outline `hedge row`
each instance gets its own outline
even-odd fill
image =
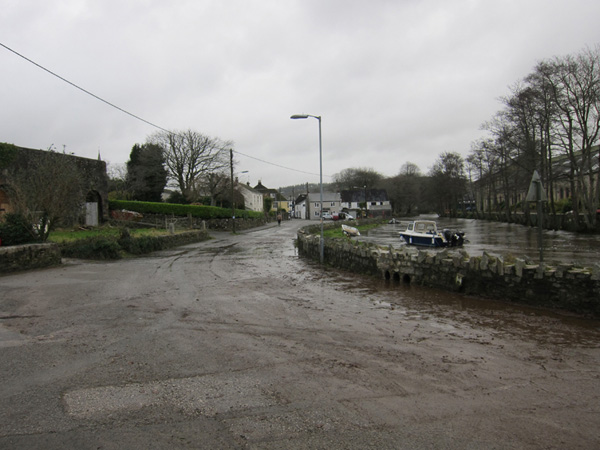
[[[101,236],[83,239],[66,243],[59,244],[62,257],[102,260],[109,259],[119,259],[125,254],[140,255],[160,250],[172,248],[209,239],[209,236],[206,231],[192,231],[173,235],[132,237],[125,228],[119,237],[113,237]]]
[[[116,200],[109,200],[109,208],[112,210],[127,210],[142,213],[171,215],[184,217],[189,215],[203,219],[222,219],[231,217],[231,209],[209,206],[185,205],[179,204]],[[264,216],[261,212],[235,209],[235,214],[236,218],[260,218]]]

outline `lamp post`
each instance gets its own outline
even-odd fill
[[[235,207],[236,207],[234,199],[234,172],[233,151],[234,150],[230,149],[230,161],[231,191],[231,195],[232,217],[232,233],[234,234],[236,233],[235,218]],[[244,171],[240,173],[246,173],[249,171]]]
[[[320,263],[323,264],[324,262],[324,241],[323,218],[323,182],[322,159],[322,144],[321,121],[321,116],[318,116],[306,114],[297,114],[291,116],[290,119],[306,119],[310,117],[314,118],[318,120],[319,130],[319,153],[320,175]]]
[[[230,162],[231,184],[231,195],[232,217],[232,232],[234,235],[236,231],[235,228],[235,213],[234,192],[234,188],[233,167],[233,151],[234,150],[230,149]]]

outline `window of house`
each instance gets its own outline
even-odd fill
[[[319,208],[320,204],[318,203],[316,203],[314,204],[315,208]]]
[[[335,202],[331,202],[330,205],[332,207],[334,207],[335,206]]]

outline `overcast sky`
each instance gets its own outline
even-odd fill
[[[509,93],[508,88],[531,72],[537,61],[577,53],[600,42],[600,2],[596,0],[178,0],[1,0],[0,43],[103,99],[164,129],[191,130],[234,142],[236,169],[242,180],[272,188],[319,180],[318,120],[289,120],[292,114],[322,115],[323,181],[346,168],[369,167],[387,176],[396,175],[405,162],[415,163],[426,174],[441,152],[450,151],[468,155],[471,143],[483,135],[480,126],[502,108],[498,98]],[[86,94],[0,46],[0,141],[31,148],[54,148],[90,158],[100,156],[112,165],[126,163],[133,145],[158,130]]]

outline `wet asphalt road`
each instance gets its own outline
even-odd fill
[[[244,449],[415,449],[436,448],[477,449],[600,448],[600,331],[597,323],[411,286],[396,286],[319,266],[298,258],[292,243],[299,221],[236,235],[218,233],[213,240],[139,258],[107,263],[67,261],[61,267],[0,277],[0,449],[72,448],[85,449],[239,448]]]

